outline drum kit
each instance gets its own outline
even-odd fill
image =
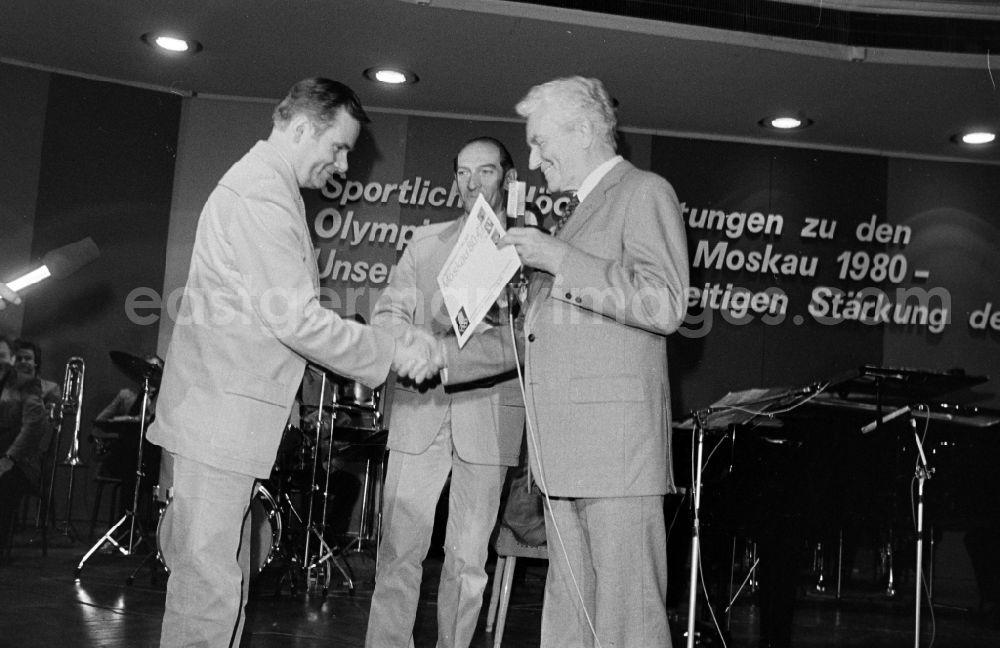
[[[293,594],[304,585],[307,592],[327,595],[335,570],[342,576],[344,585],[353,593],[354,585],[351,569],[345,559],[348,555],[362,553],[375,557],[380,521],[381,480],[387,434],[385,419],[385,387],[373,390],[310,365],[307,369],[297,406],[284,430],[270,478],[256,483],[250,507],[251,525],[250,556],[251,578],[256,579],[271,563],[282,568],[276,594],[287,584]],[[361,517],[358,531],[334,538],[329,502],[341,495],[335,492],[333,475],[348,462],[365,461],[364,484],[361,489]],[[169,572],[161,550],[162,542],[173,524],[169,492],[157,526],[157,560]]]
[[[346,557],[352,554],[366,554],[375,560],[381,521],[381,489],[387,433],[385,386],[373,390],[309,364],[306,371],[300,394],[284,432],[270,478],[256,482],[250,506],[251,528],[250,552],[251,578],[255,579],[271,564],[283,566],[277,592],[287,583],[293,594],[304,584],[307,592],[327,594],[335,568],[343,578],[344,585],[353,593],[354,582]],[[86,562],[102,548],[108,546],[125,556],[133,555],[140,543],[149,543],[138,512],[143,484],[147,469],[143,457],[151,394],[161,385],[162,365],[119,351],[111,351],[111,360],[121,371],[142,385],[141,414],[137,418],[138,438],[133,499],[124,516],[109,529],[81,559],[74,574],[78,577]],[[355,533],[333,534],[328,503],[339,495],[334,489],[335,473],[347,463],[364,462],[359,529]],[[153,564],[153,581],[161,571],[170,571],[161,549],[174,521],[171,506],[172,487],[152,486],[156,520],[155,544],[126,581],[130,585],[142,567]]]

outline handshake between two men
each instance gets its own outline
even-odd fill
[[[412,326],[408,326],[400,332],[395,332],[396,348],[392,363],[392,370],[396,372],[399,377],[410,380],[416,384],[422,383],[435,377],[446,366],[446,359],[445,344],[443,340],[432,335],[429,331]]]

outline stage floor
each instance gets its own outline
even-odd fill
[[[11,648],[91,647],[134,648],[157,646],[166,582],[144,567],[130,586],[125,583],[142,558],[99,553],[86,563],[78,581],[73,570],[90,543],[68,544],[65,538],[55,537],[47,558],[21,534],[17,535],[10,563],[0,569],[0,646]],[[242,645],[260,648],[362,647],[373,582],[373,561],[366,553],[346,557],[355,581],[354,593],[348,592],[336,574],[327,596],[300,590],[295,594],[279,582],[283,570],[275,563],[256,580],[248,610],[247,632]],[[913,601],[901,594],[889,600],[878,592],[846,592],[839,605],[833,597],[808,595],[804,586],[796,606],[793,645],[805,647],[914,647]],[[526,648],[537,647],[546,563],[521,559],[515,580],[503,642],[506,647]],[[1000,624],[975,612],[936,608],[934,648],[971,648],[1000,646]],[[416,648],[434,646],[436,634],[436,583],[441,558],[432,555],[425,564],[425,579],[415,633]],[[758,609],[752,596],[742,596],[735,606],[725,645],[735,648],[756,648]],[[473,647],[484,648],[493,645],[493,636],[484,632],[492,575]],[[684,646],[686,604],[672,611],[676,646]],[[925,610],[921,646],[931,645],[930,614]],[[699,646],[722,646],[718,638],[705,637]],[[699,624],[699,630],[710,632],[710,626]]]

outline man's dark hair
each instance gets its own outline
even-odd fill
[[[20,351],[24,349],[32,350],[36,369],[36,373],[40,371],[42,363],[42,353],[40,347],[35,343],[29,340],[23,339],[14,340],[13,351],[14,356]]]
[[[491,144],[496,147],[500,155],[500,160],[502,171],[504,174],[514,167],[513,159],[510,153],[503,143],[497,139],[489,136],[478,136],[467,141],[459,148],[459,153],[472,144],[481,143]],[[457,154],[453,160],[453,171],[457,172]]]
[[[316,77],[303,80],[295,84],[274,110],[272,118],[275,125],[280,127],[284,125],[297,114],[306,114],[321,132],[332,124],[340,110],[344,110],[360,123],[369,123],[370,119],[365,112],[356,93],[345,84],[325,78]]]

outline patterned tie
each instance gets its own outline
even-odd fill
[[[554,235],[558,234],[572,215],[580,202],[576,192],[573,192],[570,197],[561,215],[556,216],[557,221],[552,233]]]

